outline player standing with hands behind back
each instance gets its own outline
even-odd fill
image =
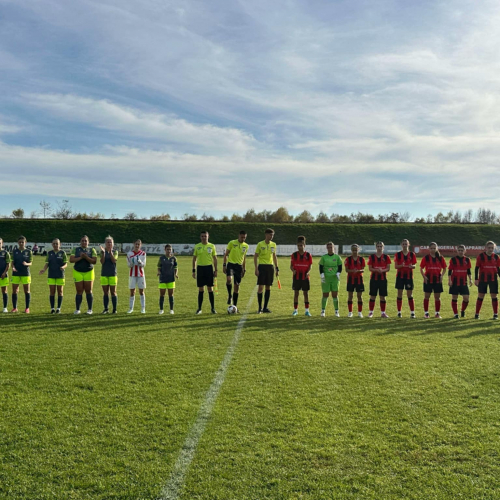
[[[207,287],[212,314],[216,314],[214,293],[213,289],[214,285],[214,280],[217,276],[217,261],[216,248],[214,244],[208,242],[209,234],[207,231],[202,231],[200,235],[201,243],[196,245],[193,253],[192,268],[192,277],[197,280],[198,292],[198,308],[195,314],[201,314],[204,295],[204,287]]]
[[[178,273],[178,267],[176,258],[173,256],[172,247],[170,244],[165,244],[165,254],[159,258],[157,265],[157,275],[159,278],[159,283],[158,287],[160,292],[159,305],[159,313],[161,316],[164,312],[164,305],[165,295],[168,289],[168,294],[170,310],[170,314],[174,315],[174,301],[175,281],[179,278]]]
[[[294,291],[294,307],[293,316],[298,316],[298,303],[300,290],[303,291],[305,306],[305,316],[311,316],[309,309],[309,299],[308,294],[310,287],[309,274],[313,263],[313,259],[311,254],[305,250],[306,237],[300,235],[297,239],[297,243],[298,251],[293,253],[291,256],[291,263],[290,268],[293,273],[293,282],[292,287]]]
[[[257,295],[259,308],[257,314],[266,313],[272,313],[268,306],[270,298],[270,293],[274,278],[274,273],[278,278],[279,274],[278,262],[276,253],[277,245],[272,240],[274,236],[274,230],[269,228],[265,230],[265,239],[257,244],[254,256],[255,275],[257,276],[258,291]],[[264,306],[262,309],[262,301],[264,288],[265,288]]]

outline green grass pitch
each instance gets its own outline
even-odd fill
[[[368,298],[365,293],[365,319],[347,318],[345,275],[340,286],[341,319],[335,318],[330,300],[327,318],[319,318],[321,297],[317,258],[312,275],[311,318],[304,317],[301,303],[299,317],[291,318],[293,299],[288,259],[280,258],[283,290],[273,287],[269,315],[256,315],[256,300],[248,316],[223,385],[187,475],[180,499],[500,499],[500,325],[492,320],[491,300],[485,299],[481,321],[473,320],[476,288],[465,320],[453,321],[449,294],[443,293],[442,320],[423,320],[421,278],[416,279],[417,320],[410,321],[406,299],[403,306],[404,319],[396,319],[394,271],[390,273],[388,320],[381,319],[377,300],[376,318],[366,319]],[[158,315],[155,257],[148,258],[147,315],[140,315],[138,298],[134,315],[127,315],[128,296],[125,258],[119,258],[119,315],[102,317],[102,290],[96,279],[94,315],[74,317],[74,285],[68,277],[62,316],[50,316],[46,277],[37,275],[44,261],[38,256],[32,268],[32,314],[0,315],[0,499],[157,499],[168,479],[188,433],[235,332],[239,317],[225,314],[226,291],[223,277],[219,277],[218,316],[210,315],[207,296],[202,316],[195,316],[197,289],[190,275],[191,258],[179,258],[181,279],[177,282],[175,316]],[[243,311],[256,284],[252,271],[243,281],[239,305]]]

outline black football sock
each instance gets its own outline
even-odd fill
[[[55,296],[51,295],[49,295],[49,300],[51,309],[54,309],[55,307]]]
[[[63,295],[59,295],[58,298],[58,309],[61,309],[62,304],[63,300]]]
[[[76,310],[80,310],[83,298],[84,297],[80,294],[77,294],[76,297],[76,301],[75,299],[76,305]]]
[[[87,292],[86,297],[88,308],[90,310],[92,310],[93,302],[93,295],[92,293],[88,293]]]
[[[271,291],[270,290],[266,290],[265,292],[264,299],[264,308],[265,310],[268,306],[268,305],[270,298]]]
[[[3,293],[3,307],[6,308],[7,308],[8,302],[8,295],[7,293]]]
[[[13,309],[17,309],[18,294],[12,294],[12,299]]]
[[[30,305],[31,295],[30,293],[26,293],[25,295],[25,299],[26,309],[29,309]]]
[[[262,299],[263,295],[262,293],[258,293],[257,296],[258,300],[258,304],[259,310],[262,309]]]
[[[159,306],[160,310],[163,310],[164,308],[164,304],[165,296],[160,296],[159,301]]]
[[[233,303],[236,307],[237,305],[239,295],[239,293],[235,292],[233,294]]]
[[[203,301],[204,297],[204,293],[203,291],[199,291],[198,298],[198,309],[201,310],[202,308]]]
[[[174,310],[174,298],[173,296],[169,296],[169,302],[170,310]]]
[[[208,292],[210,304],[211,304],[211,309],[213,309],[215,308],[215,304],[214,293],[212,290],[212,292]]]
[[[109,296],[108,294],[104,294],[103,298],[104,308],[106,310],[110,309],[109,308]]]
[[[232,290],[232,284],[226,284],[227,289],[228,293],[228,297],[231,298]]]
[[[112,304],[113,308],[113,312],[116,312],[117,308],[117,296],[115,295],[111,297]]]

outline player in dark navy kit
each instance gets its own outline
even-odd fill
[[[159,283],[158,287],[160,292],[159,305],[159,313],[160,315],[164,313],[164,303],[165,295],[168,291],[169,304],[170,308],[170,314],[174,315],[174,299],[175,283],[178,278],[178,265],[175,256],[173,256],[172,247],[169,243],[165,247],[165,254],[159,258],[157,265],[157,275],[159,278]]]
[[[7,293],[9,281],[8,273],[11,263],[11,258],[10,253],[3,248],[3,240],[4,239],[0,238],[0,287],[2,292],[3,304],[3,313],[8,313],[8,293]]]
[[[55,238],[52,242],[53,250],[50,250],[47,254],[44,268],[38,273],[42,276],[48,268],[49,301],[51,309],[51,314],[60,314],[63,300],[63,291],[65,284],[65,271],[68,261],[66,252],[60,248],[61,244],[59,239]],[[55,306],[55,296],[57,290],[58,299],[57,308]]]
[[[440,309],[441,305],[440,296],[443,291],[443,276],[445,275],[447,267],[445,259],[439,254],[437,243],[433,242],[429,245],[429,254],[422,259],[420,265],[420,271],[424,281],[423,289],[424,293],[424,319],[430,319],[429,308],[429,303],[432,293],[434,293],[435,303],[435,318],[441,318]]]
[[[498,320],[498,275],[500,272],[500,258],[495,253],[496,244],[492,241],[488,241],[485,247],[485,251],[477,257],[475,271],[475,284],[478,288],[478,296],[476,304],[476,310],[475,319],[479,319],[480,312],[485,295],[489,292],[492,300],[493,314],[493,319]]]
[[[402,250],[394,256],[395,269],[397,270],[397,274],[395,288],[398,290],[397,295],[397,314],[400,319],[402,315],[403,292],[406,290],[410,312],[410,317],[415,320],[415,305],[413,297],[414,282],[413,281],[413,270],[416,268],[417,260],[415,253],[409,250],[410,244],[408,239],[403,239],[401,243]]]
[[[23,285],[25,296],[25,313],[30,314],[30,301],[31,297],[30,290],[31,279],[30,268],[33,262],[33,258],[32,251],[26,248],[27,239],[23,236],[18,237],[18,247],[13,250],[12,255],[12,270],[13,272],[11,277],[12,289],[12,301],[13,307],[12,312],[18,312],[17,306],[19,285]]]
[[[469,286],[472,286],[471,271],[471,260],[467,257],[465,255],[466,250],[464,245],[459,245],[457,248],[458,255],[450,259],[448,269],[449,281],[449,292],[452,296],[452,307],[455,319],[459,319],[458,308],[458,296],[461,295],[463,299],[461,307],[461,317],[465,317],[465,311],[467,308],[469,301]]]

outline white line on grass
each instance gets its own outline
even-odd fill
[[[169,480],[163,489],[158,500],[176,500],[179,496],[184,483],[187,472],[196,452],[198,444],[204,431],[225,378],[227,370],[230,364],[254,298],[257,286],[252,292],[243,315],[238,323],[231,343],[207,392],[199,410],[196,420],[191,429],[184,443]]]

